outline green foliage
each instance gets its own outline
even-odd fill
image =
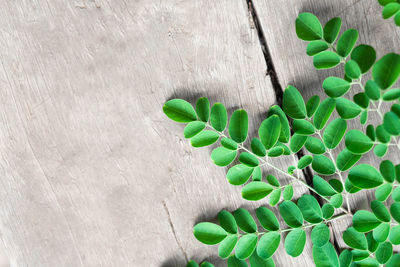
[[[400,76],[400,55],[390,53],[377,59],[375,49],[367,44],[357,44],[359,35],[356,29],[342,29],[341,18],[332,18],[323,27],[317,17],[310,13],[300,13],[295,23],[297,37],[308,42],[306,53],[313,58],[313,64],[318,69],[327,69],[342,66],[343,77],[328,76],[322,83],[322,88],[328,97],[311,96],[306,103],[299,90],[290,85],[283,92],[282,107],[275,105],[270,107],[255,136],[249,136],[249,117],[245,110],[239,109],[230,114],[222,103],[211,104],[206,97],[198,98],[195,107],[183,99],[173,99],[166,102],[163,108],[165,115],[174,121],[187,124],[183,130],[183,134],[193,147],[212,146],[211,158],[215,165],[227,168],[226,177],[230,184],[241,187],[242,198],[251,201],[258,201],[268,197],[269,206],[276,206],[283,222],[267,207],[259,207],[255,213],[259,224],[247,210],[241,208],[231,213],[223,209],[218,215],[219,225],[204,221],[193,228],[194,236],[201,242],[208,245],[219,244],[218,255],[227,260],[228,266],[247,266],[247,261],[253,266],[275,266],[272,258],[282,241],[287,254],[295,258],[302,253],[307,239],[306,231],[311,230],[312,253],[314,262],[317,266],[398,266],[400,254],[393,255],[393,245],[400,245],[400,165],[391,161],[389,156],[383,160],[378,159],[389,154],[392,148],[400,148],[400,89],[394,87]],[[351,249],[345,249],[339,257],[330,241],[329,223],[344,216],[352,216],[352,226],[343,232],[343,241]],[[350,211],[349,195],[367,189],[374,189],[376,200],[370,201],[370,210]],[[398,1],[380,0],[385,18],[393,17],[400,26],[400,8]],[[302,173],[305,168],[315,172],[311,185],[303,180]],[[366,153],[377,155],[376,162],[357,164]],[[303,186],[311,192],[298,197],[295,184]],[[367,122],[374,112],[382,120],[378,123]],[[358,119],[363,128],[353,129],[354,124],[347,121]],[[286,166],[282,166],[289,157],[292,162]],[[282,157],[278,164],[272,159],[276,157]],[[391,204],[389,209],[385,203],[388,199]],[[213,266],[203,262],[202,266]],[[199,266],[190,261],[191,266]]]

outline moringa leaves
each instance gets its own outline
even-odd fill
[[[310,13],[305,12],[300,14],[299,15],[295,22],[296,33],[299,38],[306,41],[310,41],[317,40],[321,39],[323,35],[323,31],[322,26],[317,17],[314,15]]]
[[[303,119],[305,118],[307,113],[306,111],[306,107],[303,99],[299,91],[294,87],[290,85],[285,89],[285,90],[283,94],[283,109],[286,115],[294,119]]]
[[[273,147],[276,143],[277,142],[280,135],[281,127],[281,123],[279,117],[276,115],[272,115],[261,123],[258,133],[261,141],[264,146],[267,150]]]
[[[193,230],[194,236],[201,242],[208,245],[212,245],[220,243],[227,235],[227,232],[220,226],[219,225],[207,222],[203,222],[198,224],[193,228]]]
[[[224,131],[226,127],[228,119],[227,111],[224,105],[220,103],[216,103],[212,106],[211,110],[210,119],[211,126],[216,130],[220,132]]]
[[[374,80],[378,85],[381,89],[386,89],[393,85],[397,80],[400,74],[400,55],[393,53],[389,53],[377,61],[374,66],[372,70],[372,76]]]
[[[381,174],[373,167],[369,165],[365,164],[361,164],[352,168],[349,172],[348,178],[352,184],[356,186],[357,187],[364,189],[369,189],[374,188],[382,184],[383,182],[383,178]]]
[[[289,233],[286,237],[284,245],[286,251],[290,256],[295,257],[299,256],[302,252],[304,248],[306,241],[306,234],[304,230],[300,228],[298,228],[289,232]]]
[[[186,123],[197,120],[197,116],[195,111],[192,105],[188,102],[184,100],[180,99],[173,99],[166,102],[163,107],[163,110],[166,115],[175,122]]]

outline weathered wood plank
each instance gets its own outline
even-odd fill
[[[325,96],[321,86],[324,79],[332,75],[343,77],[343,68],[339,67],[333,70],[317,70],[313,67],[312,58],[306,55],[306,43],[297,38],[294,25],[297,15],[301,12],[311,12],[317,15],[323,24],[333,17],[339,16],[343,19],[342,32],[349,28],[356,28],[360,33],[358,43],[363,43],[371,45],[377,50],[377,59],[390,52],[399,52],[400,42],[400,32],[393,22],[385,20],[381,17],[381,8],[377,1],[362,1],[356,0],[348,1],[292,0],[286,1],[278,5],[272,1],[264,0],[254,0],[254,5],[260,21],[266,40],[280,83],[284,88],[288,83],[296,86],[307,99],[314,94]],[[351,196],[351,205],[354,210],[369,208],[368,203],[375,198],[372,191],[367,193],[363,192]],[[351,219],[338,221],[333,224],[334,235],[337,236],[336,240],[341,241],[341,232],[351,224]],[[379,166],[380,161],[371,152],[360,161]],[[381,119],[375,114],[371,112],[369,122],[376,125]],[[387,155],[395,162],[399,160],[398,152],[392,151]],[[348,123],[349,128],[360,128],[358,120]],[[342,146],[335,151],[336,155],[343,147]],[[338,242],[341,247],[346,245],[342,242]]]
[[[235,209],[240,206],[253,208],[265,202],[250,204],[240,198],[240,189],[229,186],[224,177],[226,170],[213,166],[209,157],[209,150],[195,151],[182,136],[182,126],[168,121],[161,111],[163,103],[171,97],[180,97],[193,101],[197,96],[206,95],[213,101],[221,101],[231,108],[238,107],[246,108],[252,117],[251,126],[254,131],[275,99],[257,36],[250,22],[245,1],[126,1],[81,1],[20,2],[2,1],[0,12],[0,49],[2,65],[0,70],[1,116],[0,142],[1,148],[0,229],[11,266],[182,266],[187,258],[202,260],[217,253],[215,248],[207,248],[196,241],[191,233],[193,224],[203,219],[213,219],[221,208]],[[310,246],[304,256],[289,260],[283,251],[277,257],[277,266],[310,265]],[[286,165],[289,161],[278,164]]]

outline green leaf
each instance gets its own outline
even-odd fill
[[[371,208],[375,216],[380,220],[384,222],[389,222],[390,220],[390,216],[389,212],[383,203],[379,201],[375,200],[371,202]]]
[[[323,218],[328,219],[332,217],[334,212],[334,207],[329,203],[327,203],[322,206],[322,210]]]
[[[354,262],[358,262],[355,264],[357,264],[362,261],[366,259],[368,260],[369,255],[368,251],[358,250],[352,250],[353,260]],[[362,266],[364,265],[359,264]]]
[[[340,63],[340,59],[339,55],[334,52],[330,51],[324,51],[314,56],[313,61],[313,63],[316,69],[327,69],[332,68],[336,66]]]
[[[368,211],[364,210],[359,210],[354,214],[353,219],[353,227],[359,232],[368,232],[372,230],[381,224],[381,221],[372,213]]]
[[[196,103],[196,112],[199,119],[204,122],[208,122],[210,115],[210,105],[209,101],[206,97],[202,97],[198,99]]]
[[[231,119],[229,125],[229,134],[230,136],[235,142],[240,143],[244,142],[246,140],[248,132],[248,116],[246,111],[244,110],[237,110],[232,114]]]
[[[373,237],[376,241],[381,243],[386,241],[389,235],[390,228],[390,224],[386,223],[383,223],[378,226],[378,227],[373,230]]]
[[[392,199],[396,202],[400,202],[400,187],[396,187],[393,191],[392,195]]]
[[[337,43],[336,48],[338,54],[342,57],[347,57],[350,53],[354,47],[355,43],[357,42],[358,36],[358,31],[354,29],[348,29],[342,34]]]
[[[396,25],[399,26],[400,26],[400,12],[399,12],[395,15],[394,20]]]
[[[323,29],[323,37],[325,41],[329,43],[333,43],[336,39],[340,31],[342,23],[341,19],[338,17],[334,17],[336,18],[333,18],[326,23]]]
[[[399,118],[400,116],[400,104],[396,104],[398,103],[394,104],[393,104],[391,108],[391,111],[395,113]]]
[[[396,173],[394,164],[389,160],[385,160],[380,163],[380,172],[385,180],[390,183],[394,182],[394,181],[396,177]]]
[[[261,181],[262,179],[262,171],[260,167],[258,166],[256,167],[255,167],[252,173],[252,180],[255,181]]]
[[[287,170],[288,173],[292,175],[293,175],[294,171],[295,169],[296,171],[296,167],[294,166],[289,166]]]
[[[240,208],[233,212],[233,214],[235,219],[240,229],[247,233],[253,233],[257,231],[257,225],[253,218],[247,210],[242,208]]]
[[[384,115],[383,121],[383,125],[385,129],[389,134],[394,135],[396,136],[400,134],[400,119],[394,112],[390,111]]]
[[[238,146],[238,144],[236,142],[229,138],[224,137],[224,138],[221,139],[221,145],[226,148],[232,150],[237,150]]]
[[[386,201],[386,200],[389,196],[392,190],[392,185],[390,184],[384,184],[382,185],[376,189],[375,194],[376,199],[380,201]]]
[[[219,138],[219,134],[213,131],[208,130],[204,130],[195,136],[191,139],[191,145],[194,147],[201,147],[208,146],[216,142]]]
[[[307,140],[307,136],[300,135],[295,133],[292,137],[290,141],[290,148],[294,154],[295,153],[296,153],[303,147]]]
[[[386,144],[379,144],[375,146],[374,150],[374,154],[379,157],[382,157],[386,154],[388,147]]]
[[[293,186],[291,185],[287,185],[284,190],[283,192],[283,196],[284,200],[291,200],[293,196]]]
[[[375,130],[373,125],[369,124],[366,129],[366,135],[373,141],[375,141],[376,137]]]
[[[278,140],[280,133],[281,129],[281,125],[279,117],[276,115],[272,115],[261,123],[258,133],[261,141],[267,150],[274,146]]]
[[[314,154],[322,154],[326,152],[326,150],[325,146],[319,138],[309,136],[305,144],[306,149],[310,152]]]
[[[187,263],[186,267],[199,267],[199,266],[195,261],[191,260]]]
[[[345,72],[346,76],[352,79],[359,79],[359,78],[361,75],[361,71],[360,67],[359,67],[357,62],[353,60],[349,60],[345,65]]]
[[[400,184],[400,164],[397,164],[395,167],[396,174],[396,178],[397,182],[399,182]]]
[[[263,259],[258,256],[257,253],[253,253],[251,257],[249,258],[250,266],[253,267],[275,267],[275,264],[273,259],[271,258],[267,259]]]
[[[342,96],[347,93],[351,86],[351,84],[347,81],[337,77],[332,76],[325,79],[322,85],[323,88],[328,96],[335,98]]]
[[[392,89],[388,91],[383,94],[382,99],[385,101],[390,101],[395,100],[399,98],[400,98],[400,88],[395,88],[397,89]]]
[[[345,98],[337,98],[336,101],[336,110],[341,118],[346,119],[352,119],[356,117],[361,113],[361,109],[358,105],[351,101]]]
[[[304,13],[300,13],[295,22],[296,33],[298,37],[299,38],[303,40],[308,41],[318,40],[322,38],[323,32],[322,26],[317,17],[311,13],[305,12]]]
[[[363,154],[369,151],[373,146],[373,142],[370,138],[360,131],[355,129],[348,131],[345,137],[345,144],[347,149],[351,152],[355,154]]]
[[[239,157],[239,161],[243,164],[249,167],[255,167],[259,165],[259,161],[256,156],[255,157],[252,153],[246,152],[242,152]]]
[[[257,252],[258,256],[264,259],[267,259],[271,257],[275,252],[279,246],[280,242],[281,236],[278,232],[268,232],[262,236],[257,247]]]
[[[330,232],[329,227],[328,227],[324,224],[322,223],[317,225],[312,229],[311,234],[311,239],[313,244],[317,247],[321,247],[325,245],[329,241],[330,237]]]
[[[212,106],[211,110],[210,121],[212,127],[216,130],[220,132],[224,131],[226,127],[228,118],[227,111],[224,105],[220,103],[216,103]]]
[[[316,172],[323,175],[331,175],[335,173],[336,171],[335,165],[334,164],[330,159],[323,155],[315,155],[312,164],[312,169]]]
[[[356,94],[353,97],[353,101],[359,106],[364,109],[368,108],[369,104],[369,99],[367,95],[363,92]]]
[[[224,258],[222,259],[228,258],[231,254],[237,243],[238,239],[237,235],[229,235],[223,240],[219,246],[218,251],[218,253],[219,257]]]
[[[345,182],[345,187],[346,191],[350,193],[351,194],[355,193],[361,190],[362,189],[355,186],[351,183],[349,179],[346,179]]]
[[[303,252],[306,241],[306,234],[304,230],[300,228],[298,228],[289,232],[289,233],[286,237],[284,245],[286,251],[290,256],[295,257],[299,256],[302,252]]]
[[[217,166],[226,166],[230,164],[236,157],[237,151],[235,150],[231,150],[224,147],[218,147],[214,149],[211,154],[211,158],[213,161]]]
[[[363,125],[367,122],[368,118],[368,110],[365,110],[361,113],[360,118],[360,124]]]
[[[341,267],[349,267],[352,262],[352,254],[350,250],[345,249],[345,250],[342,251],[339,258],[340,266]]]
[[[269,194],[273,191],[273,187],[270,185],[264,182],[258,181],[254,181],[249,183],[242,188],[242,197],[247,200],[256,201],[266,197]]]
[[[393,254],[393,247],[391,243],[387,242],[384,243],[380,245],[375,253],[376,258],[379,263],[384,264],[389,261]]]
[[[221,227],[226,231],[232,234],[236,234],[237,232],[237,225],[234,217],[231,213],[226,210],[221,210],[218,215],[218,220]]]
[[[392,227],[390,231],[389,238],[390,242],[395,245],[399,245],[400,243],[400,225],[395,225],[397,226]]]
[[[266,178],[268,182],[268,183],[276,187],[279,187],[280,185],[279,181],[277,179],[274,175],[269,174],[269,176],[268,174]]]
[[[313,116],[317,109],[319,105],[320,101],[320,97],[318,95],[314,95],[307,101],[306,105],[307,115],[308,118],[311,118]]]
[[[269,204],[272,206],[275,206],[279,201],[281,196],[281,192],[282,193],[280,188],[276,189],[270,194]]]
[[[313,250],[312,251],[314,262],[316,266],[320,266],[339,267],[339,261],[338,256],[335,250],[335,249],[331,243],[328,243],[321,247],[317,246],[313,246]]]
[[[310,165],[313,160],[313,157],[310,155],[306,155],[304,156],[298,161],[297,168],[299,169],[303,169],[307,167],[309,165]]]
[[[314,175],[313,180],[313,186],[314,188],[318,193],[319,194],[323,196],[332,196],[336,194],[336,192],[330,184],[318,175]]]
[[[340,118],[336,118],[328,124],[324,132],[323,139],[325,144],[327,148],[333,149],[336,148],[342,139],[347,129],[347,125],[345,120]]]
[[[369,232],[366,236],[367,239],[368,249],[370,252],[375,252],[379,245],[379,244],[373,237],[373,232]]]
[[[300,210],[296,205],[296,204],[291,201],[283,201],[279,206],[279,210],[281,214],[281,215],[288,226],[295,228],[301,227],[303,223],[303,218],[302,214]]]
[[[400,203],[398,202],[394,203],[393,203],[390,208],[390,212],[393,219],[400,223]]]
[[[400,9],[400,4],[398,3],[392,2],[394,3],[389,3],[386,5],[384,7],[382,11],[382,15],[384,19],[387,19],[391,17],[397,13]]]
[[[193,137],[202,131],[206,126],[207,125],[203,122],[199,121],[193,121],[189,123],[188,123],[186,127],[184,129],[184,137],[187,138],[191,138]]]
[[[207,222],[203,222],[194,226],[193,232],[196,239],[203,243],[208,245],[212,245],[220,243],[227,236],[227,232],[220,226],[216,224]]]
[[[388,262],[387,261],[386,267],[399,267],[400,265],[400,254],[394,254]]]
[[[322,211],[317,200],[313,196],[306,194],[305,194],[298,200],[297,204],[304,218],[307,222],[314,223],[318,223],[322,221]]]
[[[292,127],[294,131],[296,134],[305,135],[311,135],[315,133],[315,129],[313,125],[309,121],[302,119],[294,119],[292,123]]]
[[[279,117],[280,121],[280,126],[281,124],[280,130],[279,141],[285,143],[286,143],[289,141],[290,137],[290,129],[289,122],[287,118],[287,117],[283,111],[278,105],[275,105],[271,107],[268,112],[268,117],[273,116],[271,115],[276,115]]]
[[[244,260],[237,259],[235,255],[233,255],[229,257],[227,261],[227,266],[230,267],[248,267],[247,262]]]
[[[275,147],[271,148],[268,152],[268,157],[276,157],[280,156],[285,153],[284,147],[280,146]]]
[[[314,40],[316,41],[311,41],[307,46],[306,51],[307,55],[312,56],[313,56],[319,53],[328,49],[328,44],[324,41],[318,40]]]
[[[241,237],[238,242],[236,246],[235,252],[235,256],[239,259],[243,259],[242,260],[246,259],[252,255],[252,254],[256,248],[257,243],[258,239],[256,234],[249,234]]]
[[[333,187],[336,192],[341,193],[343,192],[343,186],[342,182],[337,179],[331,179],[328,181],[331,186]]]
[[[343,202],[343,198],[342,194],[339,193],[334,195],[330,198],[330,203],[336,208],[340,208],[342,206]]]
[[[376,135],[378,140],[382,143],[389,143],[389,142],[391,138],[390,134],[386,131],[384,125],[378,125],[376,128]]]
[[[306,116],[306,109],[303,98],[302,97],[299,91],[294,87],[290,85],[285,89],[285,90],[283,94],[283,109],[286,114],[290,117],[294,119],[304,119]]]
[[[365,85],[365,92],[368,98],[372,99],[373,100],[379,100],[380,98],[380,89],[378,85],[375,81],[372,80],[368,80]]]
[[[253,153],[261,157],[267,156],[266,155],[266,150],[264,146],[258,138],[253,138],[251,142],[251,149]]]
[[[367,248],[367,240],[364,234],[357,231],[352,227],[349,227],[343,234],[343,241],[350,247],[355,249],[366,250]]]
[[[327,98],[321,103],[316,111],[316,112],[313,119],[314,125],[318,130],[321,130],[325,125],[330,117],[332,113],[335,108],[336,103],[334,99],[330,98]]]
[[[378,0],[379,4],[383,6],[387,5],[389,3],[393,2],[397,2],[397,0]]]
[[[338,155],[336,159],[336,163],[337,167],[340,171],[345,171],[349,169],[355,164],[358,162],[361,157],[361,155],[354,154],[350,152],[347,148],[344,148]]]
[[[369,46],[370,45],[361,44],[354,48],[351,54],[351,59],[357,62],[363,74],[367,72],[373,65],[376,59],[376,53],[373,47]]]
[[[247,182],[251,175],[253,171],[253,168],[251,168],[243,164],[238,164],[229,169],[226,176],[229,183],[233,185],[241,185]]]
[[[389,53],[376,62],[373,68],[372,72],[372,76],[374,80],[382,89],[386,89],[392,86],[397,80],[400,74],[400,55],[393,53]]]
[[[349,172],[348,179],[349,179],[351,183],[357,187],[364,189],[369,189],[374,188],[382,184],[383,182],[383,178],[379,172],[373,167],[369,165],[365,164],[361,164],[352,168]]]
[[[269,231],[278,231],[279,229],[279,223],[276,216],[275,215],[271,210],[265,207],[259,207],[256,211],[256,215],[260,223],[263,228]]]
[[[166,102],[163,107],[163,111],[171,120],[182,123],[186,123],[197,120],[196,112],[195,111],[192,105],[188,102],[184,100],[180,99],[173,99]]]
[[[206,261],[202,262],[202,263],[200,267],[216,267],[214,265],[209,262]]]

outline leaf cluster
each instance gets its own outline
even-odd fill
[[[394,18],[394,21],[397,26],[400,26],[400,1],[398,0],[378,0],[379,4],[384,7],[383,8],[382,13],[382,17],[385,19]]]

